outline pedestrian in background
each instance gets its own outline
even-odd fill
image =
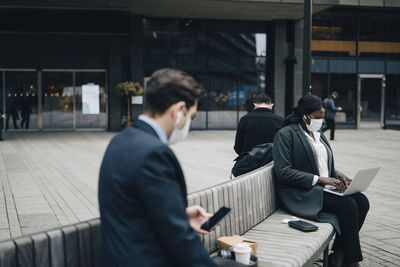
[[[253,112],[247,114],[240,119],[236,133],[234,149],[236,153],[240,155],[251,150],[254,147],[259,144],[268,143],[272,143],[276,132],[282,127],[284,119],[272,112],[273,104],[270,96],[266,94],[262,93],[253,98],[253,104],[254,108]]]
[[[329,129],[330,129],[330,140],[334,140],[335,138],[335,129],[336,124],[335,122],[336,112],[340,111],[343,109],[340,107],[336,107],[335,102],[335,101],[339,96],[337,92],[333,91],[323,102],[326,113],[325,114],[325,120],[326,124],[323,128],[322,131],[324,132]]]
[[[0,141],[1,141],[5,140],[2,138],[3,126],[3,122],[5,118],[5,114],[3,112],[2,105],[0,101]],[[0,100],[1,102],[1,98]]]

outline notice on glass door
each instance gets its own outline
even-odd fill
[[[85,114],[99,114],[100,105],[99,90],[99,85],[93,84],[85,84],[87,85],[82,85],[82,113]]]

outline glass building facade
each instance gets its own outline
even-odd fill
[[[266,42],[265,23],[260,23],[255,27],[245,27],[246,23],[241,23],[239,29],[234,27],[229,23],[199,20],[160,19],[146,18],[144,22],[144,76],[148,77],[157,69],[170,67],[184,70],[195,77],[198,81],[204,85],[207,91],[205,96],[201,99],[196,117],[192,123],[192,129],[236,129],[239,118],[247,113],[246,100],[250,97],[265,91],[266,49]],[[257,27],[264,31],[256,33]]]
[[[343,112],[338,113],[337,122],[352,127],[361,121],[381,121],[384,127],[400,127],[399,115],[400,111],[400,17],[398,12],[385,10],[377,10],[342,8],[333,8],[314,15],[313,19],[312,56],[312,93],[324,98],[332,91],[337,91],[340,97],[336,101],[338,105],[343,107]],[[379,78],[373,75],[384,75]]]
[[[137,81],[144,84],[153,71],[162,68],[180,68],[192,75],[204,85],[206,93],[199,103],[198,113],[192,124],[192,129],[235,129],[240,118],[251,109],[251,97],[262,92],[268,93],[276,104],[274,111],[281,116],[288,115],[301,93],[302,30],[301,21],[289,18],[265,21],[240,20],[234,16],[229,20],[200,18],[196,19],[154,17],[118,10],[9,8],[0,10],[0,102],[7,115],[3,126],[9,130],[47,130],[107,129],[115,132],[121,129],[130,108],[135,119],[140,112],[141,107],[137,105],[128,106],[128,101],[117,94],[115,89],[118,83],[125,81]],[[340,94],[337,104],[343,107],[344,111],[339,113],[337,120],[342,126],[355,127],[360,121],[383,121],[384,126],[399,125],[400,109],[400,18],[398,10],[386,8],[355,8],[348,6],[327,9],[313,15],[312,70],[312,92],[324,98],[334,90]],[[87,88],[96,85],[96,94],[92,95],[97,113],[87,112]]]

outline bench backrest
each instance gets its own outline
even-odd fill
[[[98,257],[100,241],[100,219],[94,219],[89,221],[63,227],[45,232],[30,235],[6,241],[0,243],[0,267],[96,267]]]
[[[206,248],[211,253],[217,249],[217,239],[221,236],[229,236],[237,234],[243,234],[272,214],[277,208],[272,171],[273,163],[270,164],[244,175],[238,177],[228,182],[203,190],[190,194],[188,198],[189,206],[197,204],[205,208],[210,213],[215,213],[220,207],[225,206],[231,208],[230,214],[222,221],[220,226],[214,231],[207,235],[201,237]]]
[[[206,248],[210,253],[217,249],[217,237],[244,233],[263,220],[276,210],[275,191],[272,176],[272,163],[261,168],[230,181],[189,195],[188,200],[190,205],[198,204],[205,208],[208,212],[213,213],[223,206],[231,207],[232,211],[216,230],[205,236],[201,237]],[[0,242],[0,267],[96,267],[99,252],[100,238],[100,219],[94,219],[89,221],[67,226],[41,233],[34,234],[11,240]]]

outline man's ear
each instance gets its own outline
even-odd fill
[[[176,103],[171,106],[170,108],[172,112],[171,113],[174,120],[176,120],[177,116],[178,111],[179,112],[182,112],[186,106],[186,103],[184,101],[180,101]]]

